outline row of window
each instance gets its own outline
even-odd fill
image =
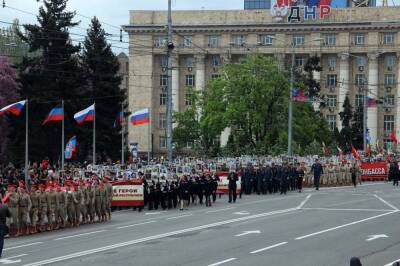
[[[387,134],[392,131],[394,130],[395,124],[395,116],[393,115],[384,115],[383,125],[385,134]],[[326,119],[329,125],[329,128],[333,131],[337,126],[337,116],[335,115],[328,115],[327,114]]]
[[[387,87],[391,86],[395,86],[397,83],[395,74],[384,74],[384,85]],[[338,82],[337,75],[335,74],[328,74],[326,80],[326,86],[329,87],[337,87]],[[360,86],[362,86],[367,84],[367,80],[365,74],[355,74],[355,85]]]
[[[166,87],[162,87],[159,96],[159,102],[160,106],[165,106],[167,105],[168,97],[167,89]],[[193,94],[192,94],[189,92],[185,94],[185,104],[186,106],[190,106],[194,103],[192,101],[193,99]]]
[[[159,148],[162,149],[166,149],[167,147],[167,138],[164,136],[160,136],[159,139]],[[193,147],[193,142],[187,142],[186,144],[186,148],[188,149],[192,149]]]
[[[394,32],[382,32],[381,35],[381,44],[388,45],[392,45],[395,43],[396,33]],[[246,35],[239,34],[237,35],[231,35],[231,46],[244,46],[246,43]],[[354,33],[352,37],[352,44],[357,45],[364,45],[366,38],[366,33],[361,32],[359,33]],[[274,35],[268,35],[264,34],[259,36],[259,45],[269,46],[273,45],[274,39],[275,39]],[[323,44],[329,46],[336,45],[337,41],[337,34],[323,34]],[[208,42],[207,43],[208,47],[220,47],[220,35],[207,35]],[[305,44],[306,35],[298,34],[292,36],[292,44],[296,46],[300,46]],[[182,37],[180,45],[185,48],[189,48],[193,47],[193,36],[188,35]],[[154,40],[154,46],[158,48],[165,47],[167,38],[164,36],[157,36]]]
[[[337,105],[337,95],[327,95],[326,98],[326,106],[329,107],[336,107]],[[384,100],[386,105],[394,106],[395,104],[395,95],[391,94],[387,94]],[[364,101],[364,95],[360,94],[356,94],[358,95],[355,95],[355,106],[358,107],[363,105]]]
[[[218,55],[212,55],[211,58],[211,63],[212,67],[217,67],[221,66],[222,62],[221,57]],[[194,56],[186,56],[185,59],[185,66],[189,68],[191,68],[195,67],[196,60],[195,60]],[[166,55],[162,55],[160,58],[160,67],[163,68],[167,68],[168,66],[168,59]]]

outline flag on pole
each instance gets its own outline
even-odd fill
[[[65,154],[65,159],[71,159],[73,155],[73,151],[74,153],[76,150],[77,141],[76,136],[73,136],[68,142],[65,149],[64,156]]]
[[[124,114],[121,110],[121,113],[120,111],[115,121],[114,122],[114,128],[116,128],[118,124],[119,125],[123,125],[122,124],[124,121]]]
[[[361,160],[359,155],[357,151],[354,147],[355,146],[351,145],[351,150],[353,155],[355,159],[360,160]]]
[[[47,117],[42,124],[43,125],[51,121],[62,121],[64,117],[64,112],[62,107],[54,107],[50,112]]]
[[[303,91],[295,88],[292,88],[291,92],[292,94],[292,100],[295,102],[308,102],[309,100],[307,96],[305,95]]]
[[[6,113],[10,113],[16,116],[19,116],[24,106],[25,106],[26,100],[24,100],[19,102],[11,104],[1,109],[0,110],[0,116],[4,115]]]
[[[322,148],[324,156],[328,156],[329,154],[329,150],[325,144],[326,143],[322,142]]]
[[[131,123],[134,125],[138,125],[145,124],[150,122],[149,109],[147,108],[140,110],[132,114],[131,119]]]
[[[390,138],[394,143],[395,144],[397,145],[398,143],[398,141],[394,131],[392,130],[390,133]]]
[[[377,103],[376,99],[368,97],[368,103],[367,101],[368,107],[377,107]]]
[[[81,125],[85,122],[94,121],[95,110],[95,106],[94,104],[79,112],[74,115],[74,119],[76,120],[79,125]]]

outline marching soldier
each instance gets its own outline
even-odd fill
[[[40,204],[39,199],[40,195],[40,191],[38,191],[38,187],[36,184],[32,184],[31,187],[30,198],[32,205],[32,207],[30,211],[31,229],[30,232],[33,234],[37,233],[37,223],[39,219],[38,214],[39,206]]]
[[[49,187],[50,191],[46,193],[47,197],[48,209],[48,226],[47,230],[49,231],[55,229],[56,227],[56,213],[58,209],[58,204],[57,200],[56,193],[52,184],[49,184]]]
[[[11,214],[10,231],[10,235],[13,236],[19,236],[20,234],[19,226],[18,213],[19,196],[18,195],[15,191],[17,186],[13,184],[9,184],[8,187],[8,192],[10,193],[7,204]]]
[[[66,216],[67,204],[66,206],[67,200],[67,196],[66,192],[62,191],[60,186],[56,186],[56,201],[58,202],[58,206],[56,214],[56,222],[57,224],[56,229],[60,229],[60,225],[63,229],[66,225]]]
[[[229,183],[228,182],[229,196],[229,201],[227,202],[231,203],[233,201],[234,204],[236,201],[237,196],[236,191],[237,186],[236,182],[238,181],[238,177],[235,171],[233,170],[231,170],[227,178]]]
[[[316,190],[320,190],[319,189],[321,174],[325,173],[324,172],[322,165],[320,164],[318,159],[316,159],[314,164],[312,165],[311,172],[315,173],[314,174],[314,185],[316,189]]]
[[[75,218],[76,217],[75,212],[74,195],[73,197],[74,186],[70,183],[69,182],[66,186],[67,193],[66,198],[66,203],[68,220],[69,220],[70,227],[74,227],[76,223]]]
[[[107,198],[106,207],[106,211],[108,215],[108,219],[111,220],[111,210],[113,194],[113,188],[111,182],[110,184],[110,179],[106,178],[105,180],[106,180],[105,184],[105,188],[107,192]]]
[[[19,222],[20,234],[24,234],[25,233],[29,235],[30,234],[30,230],[31,222],[29,214],[32,204],[30,198],[30,197],[27,193],[24,186],[21,186],[17,189],[19,189],[19,195],[20,199],[19,200],[19,217],[18,215]],[[23,232],[24,228],[27,231]]]
[[[95,189],[90,183],[89,186],[87,188],[87,193],[88,197],[87,206],[88,214],[90,219],[90,223],[94,223],[95,213]]]
[[[87,211],[87,207],[89,195],[88,195],[86,187],[84,184],[84,182],[81,182],[80,185],[79,185],[82,197],[81,206],[80,206],[82,218],[82,224],[86,224],[87,222],[88,213]]]
[[[40,191],[39,200],[39,207],[40,225],[39,229],[41,233],[42,232],[46,230],[46,227],[49,222],[48,215],[48,201],[47,196],[45,190],[45,186],[42,184],[40,184],[39,187]]]
[[[214,188],[214,184],[212,179],[211,178],[209,173],[206,174],[205,185],[205,199],[207,208],[212,206],[211,200],[211,196],[213,192]]]
[[[75,211],[75,226],[78,227],[80,226],[80,219],[81,211],[81,207],[83,204],[83,197],[82,192],[79,187],[77,183],[75,185],[75,189],[72,194],[73,196],[73,200]]]

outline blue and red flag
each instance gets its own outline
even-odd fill
[[[94,104],[79,112],[74,115],[74,119],[76,120],[79,125],[81,125],[85,122],[92,121],[94,120],[95,110],[95,106]]]
[[[74,152],[76,151],[77,141],[76,136],[73,136],[68,142],[66,146],[64,154],[66,160],[67,159],[71,159],[73,155],[73,151]]]
[[[116,126],[118,125],[122,125],[122,124],[124,121],[124,114],[123,112],[119,112],[119,113],[115,121],[114,122],[114,128],[118,127]]]
[[[377,103],[376,99],[368,97],[368,103],[367,101],[368,107],[377,107]]]
[[[131,123],[134,125],[139,125],[147,123],[151,122],[150,121],[150,116],[149,109],[147,108],[140,110],[132,114],[131,119]]]
[[[295,102],[308,102],[308,98],[304,93],[303,91],[295,88],[294,87],[291,91],[292,95],[292,100]]]
[[[62,107],[54,107],[50,112],[47,117],[42,124],[43,125],[51,121],[62,121],[64,117],[64,112]]]
[[[19,102],[11,104],[1,109],[0,110],[0,116],[4,115],[6,113],[10,113],[16,116],[19,116],[24,106],[25,106],[26,100],[24,100]]]

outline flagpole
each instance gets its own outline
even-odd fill
[[[149,107],[149,116],[150,120],[148,124],[148,165],[150,162],[150,155],[152,146],[151,143],[151,121],[152,123],[151,116],[151,111]]]
[[[26,115],[25,120],[26,118],[26,122],[25,127],[26,125],[25,134],[25,184],[28,189],[30,185],[28,182],[29,180],[28,171],[28,154],[29,150],[28,139],[28,118],[29,114],[28,107],[28,99],[26,99]]]
[[[94,105],[94,109],[93,126],[93,166],[97,165],[96,164],[96,147],[95,143],[96,137],[95,130],[96,132],[96,113],[95,102]]]
[[[64,164],[65,160],[64,149],[65,135],[64,131],[65,127],[65,115],[64,104],[64,100],[62,100],[62,110],[63,114],[62,121],[62,131],[61,152],[62,157],[61,162],[61,170],[64,171]]]
[[[121,127],[122,127],[121,130],[121,165],[124,165],[125,163],[124,152],[125,140],[124,142],[125,125],[125,118],[123,104],[122,102],[121,107],[122,116]]]

